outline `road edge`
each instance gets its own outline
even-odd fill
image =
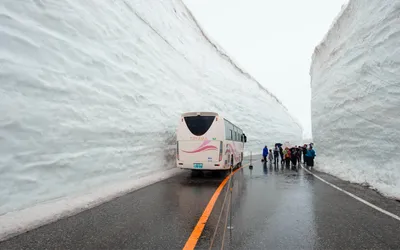
[[[303,166],[301,166],[307,173],[312,175],[324,183],[341,192],[366,205],[382,213],[398,221],[400,221],[400,216],[399,216],[384,209],[360,197],[350,192],[335,185],[309,170]]]

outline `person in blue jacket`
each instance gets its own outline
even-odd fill
[[[263,149],[263,160],[266,164],[268,153],[268,149],[266,145]]]
[[[316,154],[311,144],[308,150],[307,149],[306,157],[307,167],[312,167],[310,168],[314,167],[314,159],[316,155]]]

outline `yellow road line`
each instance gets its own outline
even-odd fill
[[[204,228],[207,221],[218,198],[224,187],[228,181],[237,171],[246,166],[250,164],[246,164],[241,167],[237,169],[227,176],[221,183],[217,189],[214,193],[204,211],[195,227],[185,245],[183,249],[186,250],[192,250],[195,248]]]

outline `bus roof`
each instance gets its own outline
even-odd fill
[[[182,117],[199,116],[218,116],[218,113],[214,112],[186,112],[188,113],[184,113],[183,112]]]

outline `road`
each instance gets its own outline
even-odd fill
[[[380,212],[319,180],[314,176],[301,169],[297,172],[284,168],[275,169],[274,166],[263,166],[260,162],[256,162],[252,171],[247,166],[237,171],[230,183],[226,185],[215,204],[195,249],[209,249],[212,241],[212,249],[221,249],[222,243],[225,249],[400,249],[400,221]],[[225,177],[208,173],[204,176],[192,176],[189,171],[179,175],[144,188],[99,206],[76,215],[39,228],[0,243],[0,249],[182,249],[215,191]],[[370,189],[345,182],[331,176],[313,171],[319,176],[333,184],[350,192],[398,216],[400,215],[400,203],[383,197]],[[232,193],[227,191],[232,185]]]

